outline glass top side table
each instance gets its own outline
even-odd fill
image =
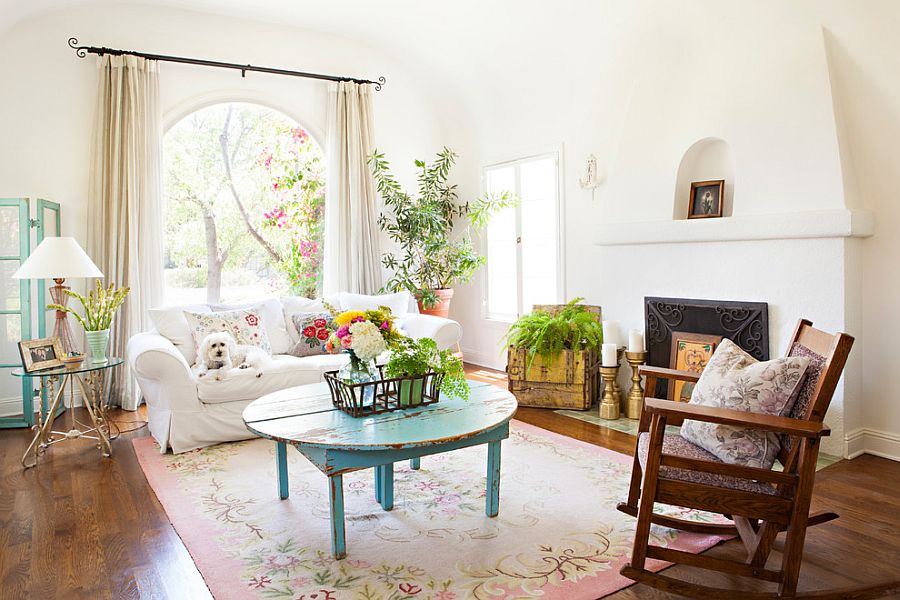
[[[45,387],[52,398],[49,409],[45,414],[42,405],[39,409],[38,421],[33,428],[36,432],[22,459],[23,468],[34,467],[47,448],[54,444],[67,440],[83,438],[95,440],[102,456],[107,457],[111,455],[111,441],[117,437],[120,432],[111,433],[107,412],[108,407],[104,397],[104,380],[107,370],[121,365],[124,361],[120,358],[109,357],[105,362],[94,362],[88,359],[78,364],[46,369],[29,373],[20,368],[12,371],[13,376],[28,378],[38,378],[42,394]],[[91,427],[78,423],[70,406],[70,427],[68,431],[57,431],[52,429],[58,408],[64,397],[65,388],[77,385],[82,393],[84,404],[91,421]],[[87,428],[79,430],[78,425]]]

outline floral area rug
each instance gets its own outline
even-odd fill
[[[395,464],[395,509],[384,512],[374,499],[374,475],[371,469],[344,475],[347,559],[336,561],[331,558],[327,479],[301,455],[289,447],[290,498],[280,501],[277,494],[274,443],[262,439],[216,446],[178,455],[162,455],[150,436],[133,440],[137,456],[150,483],[216,599],[367,600],[427,599],[432,600],[492,599],[593,600],[631,584],[617,572],[629,558],[636,520],[615,510],[616,503],[626,498],[632,458],[514,421],[510,438],[502,443],[500,514],[494,519],[484,516],[486,445],[422,458],[420,471],[411,470],[406,462]],[[723,539],[654,527],[654,544],[698,553]],[[714,517],[686,511],[678,516],[702,520]],[[660,569],[666,564],[650,560],[649,567]]]

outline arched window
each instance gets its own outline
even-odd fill
[[[165,260],[166,303],[171,304],[234,302],[287,293],[315,297],[321,293],[325,184],[324,156],[319,146],[302,126],[283,114],[259,105],[233,102],[212,105],[192,113],[173,126],[164,136]]]

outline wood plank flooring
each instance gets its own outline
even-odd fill
[[[114,458],[100,460],[98,452],[86,441],[67,442],[51,448],[37,468],[23,472],[19,460],[32,435],[26,430],[0,430],[0,600],[41,599],[208,599],[211,595],[139,468],[130,440],[148,434],[145,428],[123,435],[113,443]],[[843,516],[838,520],[809,530],[800,589],[808,590],[885,580],[900,573],[900,463],[868,456],[826,467],[818,473],[812,510],[834,510]],[[632,453],[633,438],[626,434],[562,416],[548,410],[521,408],[515,418],[565,435],[625,453]],[[700,574],[675,566],[668,573],[712,585],[752,590],[736,578],[709,573]],[[643,586],[633,586],[609,597],[616,599],[673,598]],[[472,367],[467,369],[470,377],[505,386],[503,373]],[[728,542],[708,551],[716,556],[735,556],[740,552],[740,542]],[[121,421],[135,421],[143,414],[120,412],[113,417]]]

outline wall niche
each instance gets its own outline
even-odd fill
[[[722,217],[732,217],[735,179],[735,158],[730,145],[723,139],[711,137],[699,140],[690,146],[684,154],[680,162],[677,174],[673,207],[673,220],[687,219],[690,200],[691,183],[695,182],[725,179]]]

